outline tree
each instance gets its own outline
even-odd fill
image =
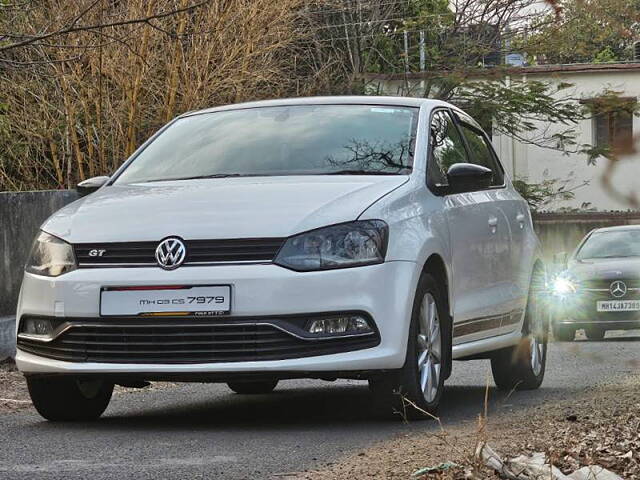
[[[356,68],[344,61],[344,72],[363,81],[362,90],[371,94],[382,93],[370,79],[394,77],[403,80],[403,86],[395,94],[441,99],[461,106],[491,131],[546,149],[558,150],[566,154],[584,154],[588,162],[595,162],[598,158],[617,159],[618,149],[578,143],[576,127],[579,122],[606,111],[614,112],[625,102],[617,92],[603,91],[604,100],[597,111],[572,96],[571,84],[542,82],[515,76],[503,63],[503,55],[517,48],[524,52],[546,49],[551,52],[569,51],[574,45],[569,32],[562,46],[559,33],[564,27],[577,28],[590,21],[586,35],[576,34],[584,51],[590,50],[590,60],[607,61],[624,51],[625,45],[611,42],[619,33],[628,45],[631,31],[638,26],[627,27],[622,17],[637,18],[639,0],[567,0],[547,0],[548,8],[540,9],[540,2],[530,0],[396,0],[386,18],[378,16],[375,22],[362,21],[362,12],[379,2],[360,0],[337,0],[332,7],[343,12],[339,20],[330,14],[323,17],[324,27],[317,30],[318,41],[329,42],[338,53],[347,52],[349,57],[364,59]],[[549,193],[556,189],[555,198],[570,196],[564,179],[533,185],[519,178],[523,193]],[[589,14],[579,11],[582,4],[591,9]],[[604,30],[592,36],[596,25]]]
[[[380,2],[357,0],[342,0],[337,3],[343,13],[339,22],[334,15],[324,16],[325,27],[317,30],[318,41],[329,42],[339,51],[346,52],[343,58],[367,59],[357,65],[343,60],[344,71],[365,80],[364,91],[376,94],[381,92],[367,88],[368,73],[401,74],[405,81],[401,94],[449,101],[462,107],[492,130],[538,146],[572,152],[582,151],[587,147],[576,144],[574,126],[585,116],[585,109],[570,95],[567,83],[556,87],[542,82],[513,80],[501,63],[506,43],[518,37],[536,15],[537,0],[409,0],[393,2],[393,11],[373,22],[355,21],[368,4],[376,5]],[[537,121],[564,127],[547,134],[531,136],[538,128]],[[417,73],[422,63],[425,71]]]
[[[302,15],[303,0],[209,0],[205,1],[187,0],[44,0],[37,2],[14,2],[0,6],[0,29],[5,39],[0,52],[0,190],[12,190],[73,187],[77,181],[91,176],[110,173],[151,134],[179,113],[222,104],[261,98],[314,93],[316,72],[305,54],[307,31]]]
[[[558,15],[551,13],[542,17],[540,21],[532,21],[527,35],[520,38],[518,44],[541,63],[566,63],[605,62],[629,60],[633,58],[632,46],[640,33],[640,0],[565,0],[560,2],[561,10]]]

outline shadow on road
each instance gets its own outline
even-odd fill
[[[329,385],[320,384],[307,387],[293,388],[281,388],[270,394],[245,396],[231,393],[221,393],[222,386],[199,386],[196,400],[185,392],[184,396],[180,396],[181,387],[154,393],[161,395],[169,393],[171,397],[161,406],[150,406],[146,401],[124,410],[121,404],[96,423],[65,424],[63,428],[67,430],[123,431],[130,430],[141,430],[150,432],[220,430],[240,432],[245,431],[289,430],[293,433],[302,430],[315,431],[343,429],[347,423],[350,430],[373,429],[379,431],[427,430],[438,427],[437,422],[427,420],[407,423],[401,420],[379,419],[372,415],[370,395],[366,383]],[[446,388],[440,411],[440,417],[444,425],[467,420],[474,421],[484,409],[485,387],[471,386],[451,386]],[[510,396],[490,386],[489,391],[489,411],[494,412],[507,404],[511,410],[542,403],[555,395],[567,395],[567,389],[541,389],[537,391],[515,392]],[[211,400],[203,399],[203,389],[211,389]],[[59,428],[60,424],[41,423],[41,428]]]

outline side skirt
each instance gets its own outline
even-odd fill
[[[483,339],[453,346],[452,351],[452,358],[455,360],[462,360],[476,358],[484,358],[478,355],[489,353],[518,344],[522,338],[522,332],[518,330],[508,334]]]

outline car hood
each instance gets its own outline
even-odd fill
[[[71,204],[54,214],[42,227],[47,232],[72,243],[137,241],[156,241],[171,235],[188,239],[210,239],[284,237],[323,226],[354,220],[375,201],[408,181],[408,176],[296,176],[290,177],[255,177],[177,181],[108,186]]]
[[[614,258],[600,259],[578,260],[572,261],[568,269],[573,275],[580,279],[589,279],[612,280],[623,278],[640,278],[640,258],[634,257],[628,257],[626,258]]]

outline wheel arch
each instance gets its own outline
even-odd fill
[[[427,273],[434,277],[437,283],[443,287],[443,299],[445,302],[445,310],[448,314],[447,323],[447,331],[445,347],[446,357],[444,363],[443,375],[445,380],[450,377],[452,370],[452,342],[453,318],[451,304],[450,276],[444,259],[438,253],[432,253],[425,262],[422,269],[421,276]]]
[[[421,274],[430,273],[440,284],[440,281],[444,288],[444,299],[446,303],[446,309],[449,314],[449,317],[452,317],[450,282],[449,272],[442,256],[436,253],[432,253],[424,263]]]

